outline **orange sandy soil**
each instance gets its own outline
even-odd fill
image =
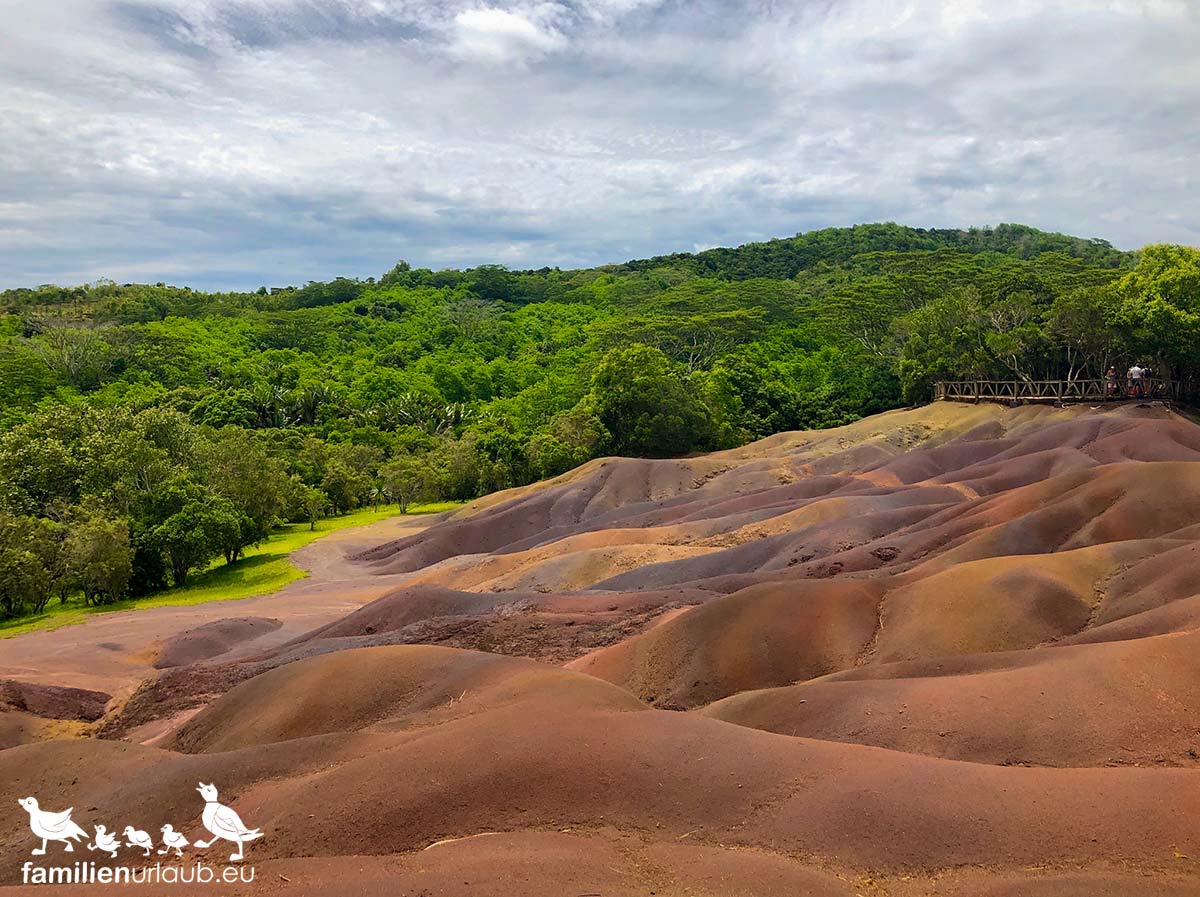
[[[16,885],[34,842],[16,799],[33,793],[50,810],[74,805],[76,822],[157,830],[167,820],[199,838],[197,781],[218,782],[222,798],[267,835],[246,848],[258,876],[252,886],[121,888],[124,894],[435,895],[847,895],[982,897],[1200,894],[1200,426],[1159,406],[1057,408],[939,405],[875,417],[834,431],[781,434],[737,450],[684,460],[600,459],[553,481],[489,497],[411,533],[389,523],[330,537],[306,549],[315,576],[276,595],[227,605],[151,610],[0,642],[0,678],[16,679],[0,722],[0,826],[0,883]],[[54,893],[112,893],[101,886]]]

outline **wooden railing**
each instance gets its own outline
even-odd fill
[[[1114,382],[1103,379],[1077,379],[1073,380],[1000,381],[990,380],[941,381],[934,384],[934,400],[973,402],[985,401],[1016,402],[1110,401],[1145,399],[1181,401],[1185,398],[1185,391],[1179,382],[1160,379],[1146,379],[1139,381],[1127,381],[1123,379]]]

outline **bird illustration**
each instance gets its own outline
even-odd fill
[[[217,802],[218,791],[215,785],[200,783],[197,789],[205,800],[202,821],[203,825],[214,837],[206,842],[196,841],[193,846],[203,849],[213,845],[219,838],[237,843],[237,851],[229,857],[231,862],[243,860],[243,846],[245,842],[262,837],[263,833],[257,829],[247,829],[235,811]]]
[[[131,826],[127,826],[124,830],[124,835],[126,839],[126,846],[133,847],[138,847],[144,849],[144,856],[150,856],[154,845],[153,841],[147,832],[140,830],[136,830]]]
[[[188,846],[189,842],[183,834],[175,831],[169,823],[161,827],[163,848],[156,852],[159,854],[164,854],[174,849],[177,856],[182,856],[182,848]]]
[[[111,857],[116,858],[120,843],[115,834],[109,833],[104,825],[98,825],[93,828],[95,828],[95,836],[92,843],[87,845],[89,850],[98,850],[102,852],[108,852]]]
[[[37,837],[42,839],[42,848],[31,851],[34,856],[45,855],[48,841],[58,841],[63,843],[65,852],[73,852],[72,841],[87,837],[86,832],[70,819],[73,807],[60,812],[51,812],[40,810],[38,802],[33,796],[18,800],[19,805],[29,813],[31,830]]]

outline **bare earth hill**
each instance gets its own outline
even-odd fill
[[[781,434],[734,451],[681,460],[599,459],[553,481],[486,498],[427,527],[345,542],[336,577],[317,578],[288,598],[193,616],[149,616],[114,649],[94,624],[0,642],[1,709],[0,846],[0,884],[16,884],[34,841],[16,799],[33,794],[50,810],[73,806],[80,825],[118,822],[156,833],[165,821],[199,838],[197,781],[219,783],[222,798],[267,835],[246,848],[258,877],[220,893],[298,895],[764,895],[1062,897],[1200,894],[1200,425],[1159,406],[1057,408],[939,405],[873,417],[837,430]],[[96,658],[140,676],[102,694],[88,671]],[[195,887],[121,888],[129,894],[218,893]],[[55,661],[38,670],[26,638]],[[111,893],[100,886],[56,893]],[[227,847],[202,854],[222,862]]]

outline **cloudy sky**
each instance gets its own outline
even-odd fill
[[[1153,241],[1200,242],[1200,0],[794,0],[117,0],[0,0],[0,286],[86,282],[100,277],[248,288],[348,275],[380,275],[401,257],[430,268],[496,261],[513,266],[578,266],[787,235],[817,227],[889,220],[925,227],[1017,221],[1134,247]]]

